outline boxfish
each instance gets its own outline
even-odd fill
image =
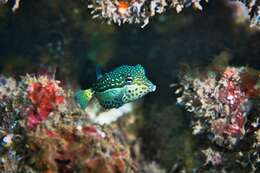
[[[144,67],[139,64],[135,66],[123,65],[118,67],[113,70],[102,75],[99,67],[96,71],[97,80],[90,89],[80,90],[75,93],[75,99],[82,109],[85,109],[88,105],[89,101],[94,97],[95,97],[103,108],[108,109],[114,108],[118,108],[127,103],[132,102],[136,100],[141,98],[147,94],[156,90],[156,85],[153,84],[146,76]]]

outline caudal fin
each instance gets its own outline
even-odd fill
[[[75,97],[76,102],[79,104],[82,109],[85,109],[87,106],[89,102],[93,96],[93,91],[90,89],[86,89],[88,90],[80,90],[76,92]]]

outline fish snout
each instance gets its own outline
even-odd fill
[[[154,92],[156,89],[156,85],[152,84],[149,86],[149,88],[150,92]]]

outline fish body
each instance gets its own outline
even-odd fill
[[[144,68],[140,65],[132,66],[127,65],[123,65],[110,72],[101,75],[98,69],[97,71],[97,82],[92,85],[91,89],[83,90],[78,91],[75,96],[76,101],[80,104],[81,108],[85,109],[87,106],[89,101],[92,97],[96,97],[101,105],[103,107],[107,109],[114,108],[118,108],[125,104],[136,100],[151,92],[153,92],[156,90],[156,86],[146,77]]]

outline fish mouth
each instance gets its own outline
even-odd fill
[[[152,92],[156,91],[156,85],[153,85],[153,84],[149,86],[149,91]]]

